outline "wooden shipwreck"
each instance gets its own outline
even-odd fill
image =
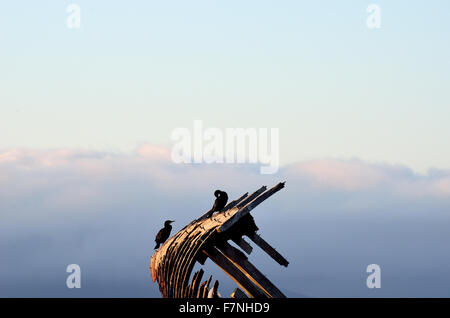
[[[246,236],[282,266],[288,267],[289,262],[268,243],[256,233],[258,229],[250,212],[261,203],[284,187],[284,181],[269,189],[264,186],[250,195],[246,194],[231,202],[221,211],[208,218],[204,215],[198,219],[193,221],[165,242],[151,257],[150,268],[152,279],[158,283],[163,298],[197,298],[218,297],[218,280],[210,287],[212,277],[201,283],[204,272],[202,268],[190,278],[194,265],[198,262],[203,265],[208,258],[218,266],[234,280],[241,289],[237,288],[230,296],[237,298],[252,297],[265,298],[285,298],[284,294],[259,271],[248,259],[246,255],[252,253],[252,247],[242,236]],[[240,249],[233,246],[227,241],[232,240]]]

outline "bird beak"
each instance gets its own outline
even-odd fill
[[[176,221],[170,221],[170,223],[174,223]]]

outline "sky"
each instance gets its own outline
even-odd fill
[[[281,159],[284,164],[301,160],[332,157],[342,159],[355,157],[373,162],[406,164],[422,174],[431,168],[450,169],[450,153],[447,141],[450,137],[449,94],[449,44],[447,37],[450,26],[448,1],[378,1],[381,11],[381,29],[370,29],[366,26],[368,1],[362,1],[163,1],[78,1],[81,11],[80,29],[69,29],[66,25],[68,1],[19,1],[1,3],[0,36],[3,44],[0,51],[1,117],[0,148],[21,147],[55,148],[70,147],[110,151],[131,151],[144,142],[170,147],[170,133],[177,127],[192,127],[193,120],[200,119],[209,127],[280,127]]]
[[[150,279],[148,268],[155,235],[168,215],[176,220],[174,232],[211,207],[215,188],[226,190],[231,198],[285,180],[287,187],[253,212],[262,235],[290,260],[289,268],[281,268],[256,249],[249,259],[290,297],[449,297],[449,276],[450,146],[450,82],[449,1],[372,1],[381,8],[381,28],[369,29],[366,23],[370,1],[271,1],[261,0],[197,1],[27,1],[0,2],[0,297],[159,297],[157,286]],[[259,175],[259,165],[174,164],[169,157],[172,145],[171,134],[178,126],[192,129],[194,120],[202,120],[205,127],[230,128],[279,128],[281,169],[273,175]],[[74,263],[82,266],[82,289],[67,289],[65,266]],[[380,264],[382,271],[382,288],[373,290],[365,286],[367,264]],[[81,8],[81,28],[67,28],[67,6],[73,2]],[[234,289],[234,283],[210,263],[205,266],[221,281],[221,292],[226,295]]]

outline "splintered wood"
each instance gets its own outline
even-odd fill
[[[232,241],[246,253],[250,254],[253,248],[242,236],[246,236],[277,262],[281,265],[288,266],[288,261],[256,233],[258,229],[250,212],[261,203],[284,187],[284,181],[269,189],[264,186],[250,195],[246,194],[231,202],[220,212],[215,214],[208,218],[204,215],[193,221],[165,242],[153,255],[150,262],[150,270],[153,281],[157,281],[162,297],[167,298],[196,298],[219,297],[218,286],[218,280],[210,287],[212,276],[206,281],[201,282],[204,273],[202,269],[194,274],[190,282],[191,273],[196,263],[204,264],[208,257],[233,279],[243,291],[234,292],[230,297],[254,297],[285,298],[284,294],[273,284],[251,263],[243,252],[229,244],[228,240]]]

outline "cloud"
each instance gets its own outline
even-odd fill
[[[327,187],[347,191],[357,191],[373,189],[387,189],[398,194],[418,196],[448,196],[450,180],[450,172],[442,170],[441,171],[435,170],[426,175],[421,175],[417,174],[411,169],[405,166],[399,165],[391,165],[379,163],[368,163],[357,159],[347,160],[325,159],[296,163],[286,168],[288,175],[295,178],[303,178],[309,181],[312,186],[319,187]]]
[[[221,165],[213,164],[193,165],[173,164],[170,159],[170,151],[166,148],[144,143],[131,154],[120,154],[81,150],[58,149],[52,150],[36,150],[16,149],[0,151],[0,168],[2,172],[0,181],[6,186],[8,182],[12,184],[17,177],[30,177],[26,179],[32,183],[32,177],[54,177],[54,181],[60,181],[65,172],[69,176],[77,175],[87,181],[96,182],[107,182],[138,175],[144,179],[150,179],[161,185],[179,186],[175,181],[180,180],[179,176],[191,178],[189,183],[194,184],[204,183],[192,176],[204,177],[204,180],[222,178],[231,182],[243,172],[256,178],[255,171],[251,165]],[[357,159],[348,160],[324,159],[300,162],[284,167],[278,175],[285,176],[291,180],[296,180],[306,182],[315,187],[330,188],[346,191],[357,191],[389,186],[390,190],[418,195],[450,195],[450,171],[440,170],[433,170],[427,175],[418,175],[406,166],[368,163]],[[41,182],[36,182],[38,188],[44,186]],[[239,179],[247,178],[243,176]]]
[[[316,160],[297,164],[291,169],[292,171],[318,185],[327,186],[348,190],[355,190],[368,188],[376,186],[387,179],[385,171],[376,167],[367,164],[358,160],[347,161],[337,160]]]
[[[285,189],[259,207],[254,215],[263,237],[274,244],[291,262],[289,268],[281,269],[256,248],[250,259],[280,286],[297,294],[316,296],[370,296],[364,284],[364,266],[378,262],[391,278],[390,286],[376,295],[419,296],[435,295],[449,296],[444,283],[450,276],[447,272],[450,261],[446,248],[450,243],[450,171],[430,170],[428,174],[421,175],[404,166],[365,162],[361,160],[315,160],[296,163],[282,168],[274,175],[259,175],[259,166],[203,164],[180,165],[170,162],[168,149],[146,144],[129,153],[110,153],[86,150],[58,149],[51,150],[13,149],[0,151],[0,288],[0,296],[106,296],[159,297],[157,287],[149,280],[148,263],[152,251],[154,235],[168,217],[176,219],[175,231],[210,208],[213,201],[212,191],[218,188],[228,191],[231,200],[264,184],[270,186],[280,181],[287,181]],[[65,289],[65,265],[78,263],[86,275],[85,288],[75,291]],[[421,285],[415,292],[402,285],[411,274]],[[235,287],[232,281],[223,281],[222,294]],[[216,276],[226,279],[214,266],[209,266]]]

